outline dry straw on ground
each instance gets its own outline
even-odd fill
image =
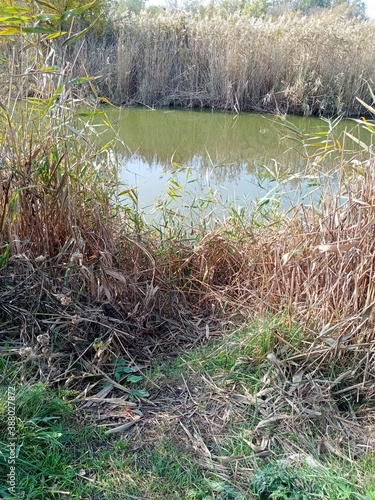
[[[322,195],[320,203],[294,206],[285,216],[257,225],[251,220],[228,219],[211,230],[197,230],[194,245],[180,226],[176,238],[156,232],[134,212],[112,205],[105,183],[101,185],[97,177],[78,178],[85,173],[85,157],[72,150],[63,149],[59,157],[48,143],[25,154],[12,155],[12,149],[2,149],[3,155],[14,168],[1,171],[2,196],[0,201],[2,261],[0,288],[1,354],[13,361],[25,378],[39,379],[82,391],[77,400],[108,417],[111,432],[121,432],[138,422],[143,413],[117,414],[118,398],[132,411],[128,387],[113,380],[112,375],[116,360],[121,358],[147,365],[160,353],[176,354],[184,344],[192,345],[224,333],[226,328],[251,321],[256,314],[283,314],[291,325],[299,323],[304,333],[300,344],[291,348],[289,339],[277,330],[269,332],[274,341],[268,359],[271,369],[259,394],[249,395],[244,390],[234,394],[230,404],[255,405],[260,423],[250,440],[256,453],[267,453],[279,448],[280,442],[266,433],[268,428],[287,427],[291,434],[296,422],[307,432],[318,432],[323,448],[339,455],[346,442],[359,457],[374,445],[370,439],[375,370],[374,301],[375,164],[373,160],[340,168],[336,190]],[[297,449],[290,440],[283,443],[285,455],[294,455]],[[332,440],[345,431],[347,440],[335,447]],[[221,461],[212,455],[201,459],[208,465]],[[310,453],[312,445],[301,436],[302,449]],[[185,425],[184,432],[191,441],[192,428]],[[329,376],[332,364],[336,367],[334,379]],[[230,474],[225,464],[220,466],[225,474]],[[100,388],[103,383],[109,388],[104,394]]]

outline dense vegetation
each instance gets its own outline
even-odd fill
[[[202,107],[231,110],[236,112],[249,111],[328,116],[336,115],[357,116],[368,112],[355,97],[369,102],[368,85],[373,85],[375,52],[372,35],[375,23],[349,14],[342,2],[333,9],[314,9],[309,17],[302,16],[297,4],[283,10],[284,14],[256,17],[245,9],[227,9],[222,5],[189,12],[148,10],[137,13],[122,10],[121,5],[102,3],[96,6],[74,9],[77,29],[83,31],[91,26],[83,40],[64,49],[64,57],[74,63],[73,76],[98,78],[87,90],[92,97],[104,97],[116,105],[135,104],[158,106]],[[50,97],[53,91],[45,84],[36,86],[34,63],[16,50],[13,54],[13,63],[29,76],[27,81],[22,81],[22,95]],[[66,32],[72,15],[60,16],[58,9],[51,6],[46,18],[37,20],[39,29],[46,34],[52,27]],[[61,51],[62,37],[56,39],[48,63],[51,67]],[[7,72],[7,59],[3,58],[0,63],[3,72]],[[73,2],[66,7],[75,7]]]
[[[364,102],[375,98],[365,79],[371,80],[370,23],[342,19],[330,28],[330,17],[251,21],[241,16],[192,18],[181,15],[128,17],[110,31],[92,23],[84,6],[63,13],[42,1],[29,6],[1,5],[2,55],[0,173],[0,320],[1,416],[0,495],[7,497],[10,420],[16,436],[17,486],[29,499],[60,498],[66,496],[128,499],[140,494],[152,499],[257,498],[303,498],[306,490],[315,498],[373,499],[373,449],[374,339],[375,167],[372,147],[352,138],[364,152],[365,158],[338,161],[330,191],[326,180],[318,204],[293,206],[285,215],[276,206],[261,205],[252,213],[230,206],[225,221],[216,221],[206,204],[193,207],[191,220],[164,204],[158,223],[147,223],[138,209],[136,193],[131,188],[119,192],[114,143],[108,142],[98,150],[94,139],[102,130],[116,132],[102,109],[85,108],[94,98],[135,101],[138,95],[151,104],[159,103],[173,90],[164,75],[195,75],[193,95],[179,93],[175,104],[211,105],[202,88],[218,106],[245,109],[247,94],[266,109],[273,109],[262,93],[266,91],[277,110],[360,113],[360,106],[372,115],[375,109]],[[319,186],[325,158],[333,152],[340,158],[344,145],[336,139],[333,121],[328,134],[310,139],[318,154],[307,159],[306,172]],[[219,335],[221,341],[164,365],[157,354],[173,355],[184,346],[210,341]],[[88,432],[92,450],[81,438],[76,413],[105,424],[105,432]],[[115,444],[110,435],[142,425],[145,420],[144,432]],[[326,92],[315,95],[308,85],[312,62]],[[321,36],[322,58],[310,42],[318,32]],[[256,67],[246,66],[246,55],[254,45]],[[203,58],[194,70],[189,54],[190,47]],[[271,84],[276,76],[292,87],[287,92]],[[306,66],[293,65],[303,43]],[[100,79],[89,65],[94,46]],[[372,138],[375,122],[358,120]],[[176,53],[177,46],[189,63],[163,56]],[[308,140],[285,121],[285,126],[301,142]],[[331,42],[337,36],[351,57]],[[171,183],[170,197],[178,197],[178,185]],[[129,79],[135,90],[120,90]],[[116,65],[111,58],[114,47],[118,48]],[[260,75],[260,90],[251,82]],[[252,34],[252,44],[246,44],[248,29]],[[281,44],[269,46],[276,35]],[[218,66],[223,52],[226,66]]]
[[[190,11],[148,9],[142,12],[132,4],[112,6],[109,10],[111,22],[106,22],[102,34],[94,31],[80,51],[79,74],[100,75],[97,85],[99,93],[117,104],[143,104],[149,106],[166,106],[203,107],[241,111],[254,111],[331,116],[338,113],[354,117],[366,111],[354,97],[369,100],[367,85],[373,81],[374,46],[372,42],[373,22],[366,20],[361,2],[349,4],[340,2],[302,2],[266,2],[264,8],[257,2],[222,2],[215,6],[191,6]],[[95,50],[96,58],[90,57]],[[127,5],[131,11],[123,10]]]
[[[101,93],[117,104],[140,103],[150,106],[171,105],[245,111],[265,111],[281,113],[334,115],[341,114],[357,116],[365,110],[354,97],[369,100],[367,83],[371,83],[374,76],[373,63],[375,56],[372,35],[374,27],[372,22],[337,17],[325,13],[307,18],[295,16],[261,20],[237,14],[226,17],[219,15],[207,16],[166,13],[156,16],[145,13],[135,16],[127,16],[115,24],[115,40],[101,47],[98,57],[90,63],[90,55],[95,48],[96,41],[91,39],[82,53],[84,67],[89,69],[90,74],[103,75],[98,84]]]
[[[334,9],[336,14],[343,14],[351,16],[355,16],[366,17],[366,8],[365,3],[361,0],[212,0],[208,2],[204,2],[201,0],[187,0],[183,2],[176,0],[168,0],[159,3],[164,7],[156,6],[148,6],[145,0],[119,0],[113,3],[118,13],[126,10],[137,13],[145,9],[151,12],[159,12],[166,8],[172,11],[181,10],[191,12],[208,13],[219,12],[225,14],[237,12],[249,14],[255,17],[260,17],[265,15],[278,16],[293,12],[298,12],[305,15],[309,15],[319,11],[330,9]]]

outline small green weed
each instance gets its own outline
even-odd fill
[[[304,491],[303,484],[298,484],[300,478],[294,470],[281,467],[272,464],[256,472],[252,484],[255,494],[260,500],[271,499],[282,499],[307,500],[307,495]]]
[[[138,375],[135,373],[139,372],[139,368],[129,366],[124,359],[120,359],[116,365],[114,375],[116,381],[118,382],[123,381],[127,384],[133,385],[138,383],[144,380],[143,375]],[[136,397],[146,398],[149,396],[149,392],[144,389],[140,389],[132,387],[131,390],[131,395],[133,398]]]
[[[359,497],[356,495],[355,486],[345,477],[341,476],[340,471],[333,466],[328,468],[322,467],[313,468],[305,466],[294,467],[290,465],[283,465],[279,463],[272,463],[257,471],[256,472],[252,481],[252,486],[255,497],[260,500],[276,499],[281,500],[287,499],[294,500],[309,500],[313,498],[339,500],[350,500]]]

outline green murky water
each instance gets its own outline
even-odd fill
[[[288,117],[287,125],[278,117],[249,114],[235,115],[228,113],[169,110],[130,109],[126,110],[107,110],[110,120],[114,123],[124,144],[119,150],[121,162],[121,180],[127,188],[136,188],[140,208],[149,209],[158,197],[163,197],[171,184],[178,190],[177,184],[197,198],[207,196],[209,192],[225,203],[244,204],[273,195],[281,190],[286,190],[293,199],[305,197],[313,188],[314,180],[310,177],[316,170],[332,168],[341,156],[340,145],[348,149],[356,146],[345,136],[344,131],[348,130],[355,135],[359,134],[358,126],[352,121],[341,121],[328,137],[330,146],[333,138],[337,148],[322,150],[316,166],[312,167],[307,157],[318,149],[318,143],[324,146],[329,128],[328,122],[315,118]],[[304,149],[297,134],[289,128],[294,127],[303,135],[316,137],[310,140],[311,146]],[[323,161],[326,151],[331,151]],[[362,140],[365,132],[360,132]]]

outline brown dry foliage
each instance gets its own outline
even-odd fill
[[[129,15],[115,21],[114,35],[110,42],[91,37],[81,51],[78,74],[103,75],[98,84],[101,94],[118,104],[141,103],[150,106],[169,106],[204,107],[233,110],[237,112],[251,110],[295,114],[322,114],[327,117],[337,114],[357,115],[364,110],[355,99],[355,95],[366,101],[369,97],[366,83],[373,80],[374,47],[372,34],[374,29],[373,22],[349,19],[325,12],[308,17],[285,16],[275,19],[258,19],[236,13],[226,18],[217,14],[203,16],[168,12],[155,16],[144,12],[138,15]],[[95,49],[97,57],[90,57]]]
[[[370,342],[374,340],[370,330],[363,327],[372,324],[372,310],[375,300],[374,277],[374,188],[375,164],[371,161],[356,178],[343,174],[339,195],[328,198],[319,208],[296,206],[279,225],[251,230],[248,237],[238,237],[224,225],[206,234],[193,247],[176,240],[168,251],[161,250],[149,229],[142,234],[121,231],[124,220],[111,218],[110,209],[107,213],[93,200],[88,204],[75,193],[68,175],[63,175],[58,184],[33,184],[26,173],[3,175],[0,212],[3,216],[2,244],[11,243],[11,256],[24,255],[32,262],[40,256],[44,256],[43,268],[60,277],[69,271],[69,279],[64,282],[73,292],[84,289],[89,297],[110,302],[128,314],[135,312],[146,321],[156,315],[174,317],[177,312],[213,318],[235,314],[246,317],[254,311],[271,310],[275,312],[285,309],[299,321],[316,329],[339,324],[337,335],[347,335],[353,329],[351,341]],[[17,189],[18,195],[17,215],[9,212],[9,201]]]

